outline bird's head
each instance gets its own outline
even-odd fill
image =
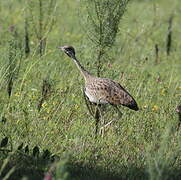
[[[64,46],[60,47],[57,47],[60,49],[64,52],[70,57],[74,59],[76,59],[75,54],[75,49],[71,46]]]

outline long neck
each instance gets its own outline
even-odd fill
[[[78,58],[73,58],[73,60],[76,65],[83,76],[86,81],[88,77],[89,78],[91,75],[89,72],[84,69],[84,68],[77,59]]]

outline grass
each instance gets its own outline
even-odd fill
[[[9,27],[15,25],[21,43],[23,38],[24,20],[23,16],[25,5],[21,0],[0,2],[0,15],[1,19],[0,30],[1,39],[0,44],[0,111],[1,115],[0,128],[0,140],[8,136],[8,145],[0,148],[0,171],[6,160],[8,162],[0,175],[1,180],[13,167],[12,174],[8,175],[10,179],[21,179],[24,175],[30,179],[43,179],[45,173],[54,166],[54,157],[58,156],[60,161],[59,168],[66,171],[63,179],[178,179],[181,175],[180,171],[181,155],[180,151],[181,145],[180,141],[181,133],[175,130],[179,119],[175,110],[177,105],[181,104],[181,66],[180,59],[181,55],[179,47],[181,46],[180,31],[180,10],[181,4],[180,0],[138,1],[131,2],[121,22],[115,45],[108,53],[109,57],[103,64],[103,77],[109,77],[119,82],[128,89],[138,102],[140,108],[140,112],[134,112],[123,107],[119,107],[124,116],[106,129],[105,137],[94,138],[95,121],[88,113],[81,91],[83,80],[77,69],[65,54],[55,48],[59,45],[70,44],[76,48],[78,58],[86,68],[96,75],[96,69],[91,47],[84,31],[84,20],[85,8],[79,5],[80,1],[69,1],[65,2],[57,1],[56,21],[51,32],[47,34],[45,54],[40,57],[36,53],[38,42],[33,32],[31,21],[30,42],[31,53],[27,58],[23,57],[18,75],[14,80],[12,92],[10,99],[7,92],[8,44],[12,37]],[[174,12],[173,27],[173,38],[170,56],[166,56],[166,39],[169,17]],[[45,80],[50,84],[51,88],[39,112],[38,105],[42,97],[42,85]],[[117,118],[113,109],[109,106],[105,117],[106,122]],[[155,63],[155,44],[158,44],[159,52],[158,51],[159,61]],[[43,153],[47,149],[51,154],[49,158],[42,158]],[[34,154],[33,150],[36,145],[39,149],[39,155]],[[20,151],[16,149],[23,143],[23,147]],[[24,150],[27,145],[30,152]]]

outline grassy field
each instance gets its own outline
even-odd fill
[[[178,119],[176,107],[181,104],[181,35],[181,26],[180,22],[181,16],[181,0],[137,0],[130,2],[120,24],[115,44],[107,53],[108,57],[103,64],[101,76],[113,79],[123,85],[134,96],[138,103],[141,111],[135,112],[121,106],[119,107],[123,115],[119,120],[113,108],[108,106],[106,110],[106,114],[102,119],[107,122],[116,119],[105,131],[104,137],[99,136],[95,140],[95,121],[89,114],[81,90],[84,82],[82,77],[73,63],[64,53],[59,51],[56,47],[62,45],[73,45],[77,52],[77,56],[80,61],[92,74],[96,74],[96,69],[92,44],[87,38],[85,20],[86,8],[78,1],[65,1],[58,0],[51,16],[47,13],[44,17],[48,24],[42,33],[46,40],[45,53],[40,57],[37,52],[38,42],[38,36],[35,30],[38,26],[39,11],[36,7],[36,1],[28,17],[28,28],[30,47],[30,52],[26,57],[24,53],[25,49],[25,21],[27,4],[21,0],[9,0],[0,2],[0,115],[0,139],[1,143],[0,152],[0,179],[20,179],[26,176],[28,180],[43,179],[46,172],[53,171],[54,179],[153,179],[181,179],[181,130],[177,129]],[[170,55],[167,55],[166,48],[169,20],[173,13],[172,36],[172,41]],[[158,46],[158,56],[156,56],[155,46]],[[48,12],[46,3],[43,10]],[[2,141],[4,138],[4,146]]]

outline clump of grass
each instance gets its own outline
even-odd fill
[[[55,17],[57,5],[57,0],[50,0],[46,1],[40,0],[36,1],[34,0],[30,0],[29,2],[28,0],[29,17],[30,17],[29,19],[33,25],[33,30],[35,34],[38,41],[38,46],[37,51],[40,56],[41,56],[45,53],[46,43],[48,35],[51,31],[55,22]]]
[[[68,160],[67,160],[63,159],[65,160],[60,160],[58,164],[57,165],[55,176],[55,178],[53,179],[58,180],[66,180],[70,179],[70,176],[68,170]]]
[[[24,176],[26,176],[28,180],[29,179],[33,179],[39,177],[43,177],[43,170],[44,168],[44,172],[53,162],[54,165],[55,160],[59,159],[47,149],[44,149],[42,152],[39,147],[40,146],[35,146],[31,149],[29,149],[28,145],[24,147],[24,145],[22,142],[18,147],[14,146],[12,150],[8,149],[8,144],[7,137],[5,137],[5,138],[1,140],[0,151],[0,160],[1,164],[0,169],[0,179],[4,180],[11,179],[20,179]],[[31,171],[36,169],[36,175],[31,173]]]
[[[19,73],[21,62],[22,57],[23,57],[21,41],[21,38],[18,33],[15,26],[11,25],[13,26],[10,26],[9,30],[11,34],[11,38],[8,43],[9,47],[8,48],[9,51],[8,56],[7,76],[7,92],[10,98],[10,96],[11,96],[14,83],[15,79],[17,79]]]
[[[10,155],[4,160],[3,161],[3,162],[0,168],[0,178],[3,180],[8,180],[10,177],[14,172],[16,167],[14,166],[11,168],[5,173],[3,172],[5,171],[7,167],[9,162],[10,162],[11,155]]]
[[[172,43],[172,31],[173,17],[174,17],[173,14],[169,17],[168,25],[169,23],[168,28],[167,36],[166,43],[166,49],[167,55],[171,55],[170,54]]]
[[[41,97],[38,104],[38,110],[39,112],[41,108],[43,103],[44,103],[45,99],[46,101],[47,99],[50,95],[52,87],[51,88],[51,84],[48,79],[44,79],[42,85],[41,93]]]
[[[24,42],[25,46],[24,44],[25,53],[25,56],[28,57],[30,53],[30,45],[29,30],[28,16],[27,9],[25,12],[24,28],[24,40],[25,44]]]
[[[175,122],[176,123],[171,122],[173,123],[171,124],[165,128],[165,132],[157,138],[153,144],[148,147],[147,152],[147,161],[149,177],[150,180],[163,179],[168,179],[179,176],[179,172],[175,172],[175,174],[170,173],[174,168],[181,154],[180,153],[180,149],[181,145],[179,142],[179,138],[177,135],[176,127],[177,123]]]
[[[92,43],[95,50],[94,53],[96,57],[97,76],[100,76],[102,68],[103,63],[105,62],[106,52],[109,49],[114,45],[119,28],[120,21],[126,10],[126,7],[129,1],[130,0],[111,0],[113,1],[107,0],[85,0],[86,5],[87,19],[87,24],[86,29],[88,37],[88,38]]]

